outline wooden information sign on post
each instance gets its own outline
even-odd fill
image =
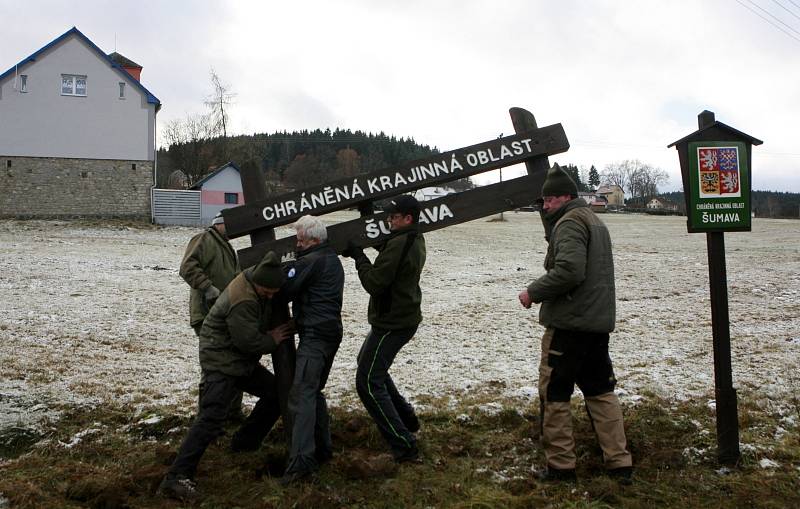
[[[761,141],[715,120],[713,112],[703,111],[698,117],[699,130],[669,145],[675,146],[679,154],[687,213],[687,227],[689,232],[706,232],[707,240],[711,302],[717,423],[718,459],[722,464],[735,464],[740,459],[737,398],[732,378],[727,285],[724,238],[724,231],[750,231],[751,145],[761,145]]]

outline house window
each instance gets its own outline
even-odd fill
[[[136,170],[136,163],[132,163],[131,165],[131,169],[134,170]]]
[[[79,75],[62,75],[61,90],[61,95],[80,96],[87,96],[87,77]]]
[[[238,202],[238,193],[225,193],[225,204],[237,204]]]
[[[125,99],[125,85],[127,85],[123,82],[119,82],[119,99]]]
[[[7,160],[7,168],[11,168],[12,164],[12,161],[11,160]]]
[[[20,92],[25,93],[27,92],[27,75],[21,75],[19,76],[20,80]]]

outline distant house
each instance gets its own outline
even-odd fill
[[[200,191],[200,218],[201,224],[209,224],[212,218],[222,210],[244,204],[244,200],[239,168],[233,162],[229,162],[210,173],[192,186],[190,190]]]
[[[95,216],[150,217],[150,189],[154,186],[155,159],[156,115],[161,106],[160,101],[139,82],[143,67],[117,53],[107,54],[74,27],[0,74],[0,216]]]
[[[620,186],[612,184],[606,184],[608,185],[603,185],[596,191],[596,195],[605,197],[608,205],[616,206],[620,206],[624,205],[624,191]]]
[[[663,198],[654,197],[646,203],[646,208],[652,210],[666,210],[675,211],[678,209],[678,205]]]
[[[608,203],[606,197],[598,194],[587,192],[579,192],[579,197],[583,199],[588,204],[589,204],[593,211],[598,212],[606,212],[607,207]]]

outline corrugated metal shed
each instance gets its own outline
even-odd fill
[[[197,226],[202,226],[201,211],[201,191],[161,189],[153,189],[152,201],[153,209],[153,220],[155,224],[170,225]]]

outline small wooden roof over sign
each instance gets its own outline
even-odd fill
[[[679,144],[697,140],[699,141],[708,139],[702,134],[713,130],[715,139],[718,135],[719,131],[727,132],[745,142],[755,145],[760,145],[764,142],[749,135],[718,121],[713,121],[713,113],[706,110],[700,114],[700,118],[705,115],[711,119],[711,123],[696,131],[668,145],[668,149]]]

